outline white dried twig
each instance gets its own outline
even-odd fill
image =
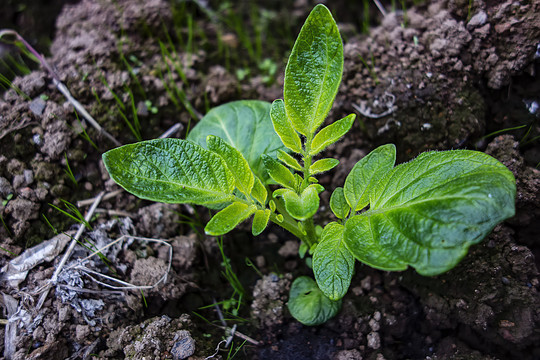
[[[76,264],[65,269],[70,269],[79,270],[82,272],[95,282],[105,287],[115,290],[139,290],[152,289],[162,283],[166,282],[168,274],[172,266],[172,256],[173,254],[172,245],[165,241],[160,239],[148,238],[124,235],[123,236],[103,247],[95,251],[84,259],[82,259]],[[102,252],[109,247],[127,238],[142,241],[154,242],[161,243],[169,247],[168,265],[167,269],[157,282],[151,285],[134,285],[130,283],[92,270],[82,264],[92,257]],[[122,285],[120,286],[115,286],[99,280],[95,277],[100,277],[107,280]]]
[[[37,310],[41,309],[42,306],[47,296],[52,285],[56,283],[59,275],[74,249],[85,228],[85,224],[81,223],[77,232],[70,244],[70,245],[60,262],[56,270],[44,289],[42,294],[40,296],[37,306]],[[85,222],[88,223],[90,222],[95,210],[102,199],[105,193],[103,190],[96,198],[94,202],[88,211],[85,218]]]

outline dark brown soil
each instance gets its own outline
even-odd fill
[[[235,336],[236,359],[540,359],[539,266],[540,164],[540,114],[533,105],[539,103],[540,2],[528,1],[439,0],[389,14],[365,36],[350,15],[362,7],[338,1],[334,10],[345,39],[345,67],[343,81],[328,122],[356,111],[360,119],[348,135],[324,155],[340,159],[341,168],[320,178],[327,191],[341,185],[352,166],[378,144],[395,142],[401,162],[429,149],[469,148],[482,150],[500,160],[514,173],[517,183],[516,216],[501,224],[454,269],[443,275],[426,279],[412,270],[392,273],[375,270],[359,263],[341,313],[322,326],[306,327],[293,320],[286,307],[291,279],[311,273],[298,255],[298,242],[289,234],[273,226],[255,240],[245,228],[224,239],[224,251],[247,294],[237,314],[232,314],[236,304],[219,303],[230,327],[253,340],[240,347],[244,340]],[[0,101],[0,255],[2,302],[6,320],[0,350],[5,359],[182,359],[202,359],[212,356],[221,340],[227,337],[213,303],[229,300],[234,291],[222,274],[224,267],[216,239],[200,235],[209,211],[180,205],[154,204],[124,193],[103,201],[80,242],[43,304],[38,304],[43,287],[48,284],[71,239],[61,234],[48,257],[30,269],[26,278],[15,281],[10,277],[10,261],[28,249],[38,253],[56,232],[76,233],[75,221],[49,205],[67,210],[66,205],[119,189],[108,177],[99,157],[115,145],[79,118],[42,69],[13,81],[26,97],[7,90]],[[264,79],[267,74],[254,63],[246,64],[247,52],[237,34],[211,17],[206,9],[189,2],[182,8],[194,23],[192,38],[201,45],[186,51],[189,29],[167,1],[84,0],[66,5],[56,20],[56,30],[48,58],[70,91],[106,130],[124,144],[137,141],[122,117],[134,122],[132,103],[137,112],[143,139],[155,138],[177,122],[181,123],[180,138],[209,108],[233,100],[251,98],[270,101],[281,96],[284,55],[312,4],[298,0],[289,9],[268,5],[280,30],[291,33],[274,44],[281,52],[275,79]],[[112,289],[97,283],[88,269],[138,285],[153,285],[167,272],[166,282],[145,291]],[[109,264],[96,257],[77,263],[90,253],[88,247],[101,247],[124,235],[164,239],[172,248],[171,269],[167,244],[126,239],[102,251]],[[329,220],[328,191],[316,220]],[[159,43],[168,44],[176,44],[177,56],[164,56]],[[240,81],[234,71],[249,67],[251,74]],[[183,91],[184,100],[170,96],[171,85]],[[215,358],[228,358],[223,342]],[[246,264],[247,257],[262,274]],[[80,205],[83,214],[89,205]]]

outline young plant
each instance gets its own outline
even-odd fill
[[[152,140],[124,146],[105,153],[102,158],[112,178],[128,191],[142,198],[163,202],[196,204],[219,210],[205,227],[206,234],[214,236],[226,234],[248,218],[252,218],[252,233],[258,236],[270,221],[288,230],[302,241],[302,258],[309,249],[315,280],[302,276],[293,282],[290,293],[289,310],[293,316],[306,325],[321,324],[336,314],[351,282],[356,260],[382,270],[401,271],[412,265],[421,275],[432,276],[452,269],[466,254],[471,245],[479,242],[500,222],[514,215],[515,181],[511,172],[497,160],[481,152],[460,150],[423,153],[410,162],[395,166],[395,145],[389,144],[375,149],[356,164],[341,187],[336,188],[330,197],[330,207],[337,220],[326,224],[323,229],[315,226],[313,219],[319,208],[319,193],[324,190],[315,176],[336,167],[340,161],[330,158],[314,159],[349,131],[355,118],[354,114],[321,128],[337,93],[343,70],[343,48],[337,25],[326,7],[317,4],[307,19],[292,50],[285,73],[284,98],[270,104],[260,101],[238,101],[223,105],[210,111],[192,131],[187,140],[173,139]]]

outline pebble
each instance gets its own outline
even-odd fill
[[[13,193],[13,189],[9,181],[5,178],[4,177],[0,177],[0,196],[4,197],[4,198],[8,195]]]
[[[367,335],[368,348],[369,347],[375,350],[380,348],[381,344],[380,343],[380,337],[378,333],[379,332],[372,332]]]
[[[42,99],[39,97],[37,98],[36,98],[30,103],[29,108],[32,113],[37,116],[41,116],[46,106],[46,102]]]
[[[467,25],[468,30],[469,29],[477,27],[482,26],[487,22],[488,17],[486,13],[487,12],[485,12],[481,10],[473,16],[470,20]]]
[[[174,360],[178,360],[185,359],[193,355],[195,351],[195,341],[190,335],[189,331],[185,330],[179,330],[175,336],[175,342],[171,350],[171,353]]]

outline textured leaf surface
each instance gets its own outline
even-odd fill
[[[274,192],[274,196],[282,196],[286,210],[292,217],[298,220],[305,220],[313,216],[317,211],[319,207],[319,198],[317,185],[310,185],[299,195],[294,191],[287,189],[279,189]]]
[[[359,211],[368,205],[371,191],[376,186],[379,179],[392,169],[395,163],[396,153],[394,144],[388,144],[379,147],[374,150],[357,162],[347,177],[344,186],[344,193],[348,203],[353,211]]]
[[[323,122],[331,107],[340,84],[343,70],[343,47],[338,28],[328,9],[322,5],[317,5],[311,12],[302,28],[293,48],[286,67],[284,85],[284,102],[287,115],[291,121],[294,128],[303,135],[313,134]]]
[[[354,269],[355,258],[346,247],[343,240],[344,226],[334,222],[328,224],[324,229],[321,235],[321,239],[314,252],[312,265],[316,281],[321,291],[331,300],[339,300],[345,295],[350,285]]]
[[[265,205],[268,196],[268,192],[266,188],[258,177],[255,177],[254,185],[252,189],[251,194],[255,200],[257,200],[261,205]]]
[[[344,195],[343,188],[339,187],[334,190],[331,196],[330,201],[330,206],[332,211],[338,219],[345,219],[349,214],[350,208],[346,200]]]
[[[317,133],[313,139],[311,146],[310,154],[315,155],[324,150],[328,146],[336,142],[349,131],[353,124],[356,116],[355,114],[351,114],[346,117],[333,123],[330,125],[322,129]]]
[[[398,166],[384,176],[370,194],[370,210],[352,218],[346,223],[344,237],[347,246],[357,259],[374,267],[387,270],[401,270],[410,265],[423,275],[437,275],[454,267],[467,252],[470,245],[480,242],[499,222],[514,215],[515,181],[511,172],[497,160],[481,152],[462,150],[423,153],[413,161]]]
[[[245,195],[249,196],[253,187],[254,181],[254,176],[250,168],[248,163],[241,153],[235,148],[216,136],[211,135],[207,137],[207,143],[208,149],[218,154],[224,160],[235,179],[236,187]]]
[[[302,171],[303,170],[301,166],[297,160],[289,154],[285,152],[280,150],[278,154],[278,159],[291,168],[298,171]]]
[[[294,189],[296,182],[294,175],[289,171],[289,169],[276,160],[268,156],[263,156],[264,165],[268,174],[272,180],[281,185],[290,189]]]
[[[335,316],[341,307],[341,300],[337,301],[333,301],[326,297],[317,286],[316,282],[312,279],[306,276],[301,276],[293,281],[291,287],[288,305],[288,309],[293,317],[303,324],[309,326],[313,326],[321,324],[327,321],[331,318]]]
[[[287,117],[283,100],[277,98],[272,104],[270,114],[275,132],[277,133],[281,140],[284,145],[291,150],[297,153],[301,153],[302,149],[301,141],[299,135],[293,127],[291,122],[288,117]]]
[[[256,206],[244,204],[242,203],[236,202],[231,204],[224,209],[218,212],[208,223],[205,228],[205,234],[213,236],[220,236],[225,234],[232,230],[240,223],[249,217],[256,211]]]
[[[266,181],[268,178],[264,171],[261,159],[261,154],[267,154],[275,158],[277,150],[285,149],[280,139],[274,130],[269,113],[271,104],[263,101],[249,100],[242,100],[228,103],[210,110],[192,130],[186,138],[206,147],[206,139],[208,135],[214,135],[222,139],[240,151],[249,164],[255,175]]]
[[[311,175],[313,175],[331,170],[332,169],[339,164],[339,160],[338,159],[328,158],[324,158],[326,159],[321,159],[317,161],[310,166],[310,171]]]
[[[258,210],[256,211],[253,219],[252,228],[252,233],[255,237],[256,236],[263,232],[267,226],[268,224],[271,212],[268,208],[264,210]]]
[[[219,204],[231,201],[235,183],[234,178],[221,157],[189,141],[177,139],[156,139],[123,146],[109,151],[103,154],[103,161],[112,179],[129,192],[141,198],[168,203],[190,203],[204,205]]]

